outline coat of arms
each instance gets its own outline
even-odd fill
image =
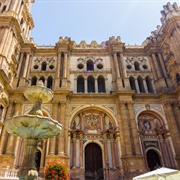
[[[87,116],[86,117],[86,122],[89,128],[89,129],[94,130],[98,128],[99,121],[99,117],[92,114]]]

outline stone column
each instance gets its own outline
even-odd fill
[[[9,59],[10,51],[12,47],[13,43],[13,34],[12,29],[10,32],[7,40],[3,50],[4,50],[4,54],[7,58],[8,59]]]
[[[76,167],[76,134],[73,134],[73,164],[72,162],[73,165],[74,170]]]
[[[55,84],[55,88],[59,88],[60,86],[60,73],[61,59],[61,52],[62,51],[58,50],[56,64],[56,71]]]
[[[24,53],[21,53],[20,57],[20,61],[18,65],[18,68],[16,77],[19,77],[20,76],[20,72],[22,64]]]
[[[110,93],[111,90],[108,85],[108,78],[105,78],[105,93]]]
[[[117,163],[119,168],[121,169],[122,167],[121,155],[122,155],[121,149],[121,145],[120,140],[119,133],[120,132],[116,133],[116,142],[117,154],[117,158],[115,158],[115,159]]]
[[[22,5],[20,0],[19,12],[18,14],[21,14],[24,6],[23,3]]]
[[[14,0],[14,2],[13,0],[10,6],[10,10],[9,8],[10,11],[14,11],[14,13],[18,4],[18,1]]]
[[[85,85],[84,83],[85,87],[85,93],[87,93],[87,77],[85,77],[84,79],[85,81]]]
[[[107,142],[107,136],[105,133],[103,136],[103,143],[104,149],[104,153],[105,165],[108,161],[108,155]]]
[[[154,67],[153,58],[150,56],[148,59],[148,61],[150,64],[151,69],[155,80],[159,79],[157,77],[157,73]]]
[[[162,58],[162,56],[160,52],[158,52],[158,55],[162,69],[164,76],[165,77],[167,77],[167,72],[164,62]]]
[[[5,45],[5,42],[8,36],[9,30],[9,28],[5,27],[0,30],[1,31],[3,31],[2,35],[3,33],[2,39],[0,45],[0,51],[1,53]]]
[[[139,85],[137,79],[135,79],[135,84],[137,92],[138,93],[140,93]]]
[[[5,38],[4,43],[2,46],[2,48],[1,53],[5,56],[7,55],[5,54],[7,50],[7,48],[9,44],[9,37],[11,37],[12,36],[11,29],[8,28],[7,31],[8,32]]]
[[[180,134],[180,118],[179,120],[180,116],[180,110],[178,106],[179,106],[178,102],[174,102],[173,104],[173,108],[176,122],[179,132]]]
[[[123,121],[121,116],[120,107],[117,108],[119,109],[117,118],[118,120],[118,130],[121,129],[123,130],[119,131],[119,136],[120,134],[119,140],[120,145],[119,149],[121,146],[121,155],[124,156],[126,154],[125,141],[123,127]]]
[[[114,55],[114,64],[116,72],[116,79],[115,77],[116,81],[117,89],[118,90],[123,87],[122,85],[122,81],[119,70],[119,64],[117,58],[117,52],[114,52],[113,57]]]
[[[55,155],[56,140],[56,137],[50,139],[49,151],[49,155]],[[53,112],[52,117],[54,120],[58,120],[57,119],[58,108],[59,102],[53,102],[53,106],[52,111]]]
[[[66,66],[67,72],[67,83],[69,89],[70,87],[70,83],[71,85],[70,78],[70,53],[68,53],[67,60],[67,68]]]
[[[26,76],[29,80],[29,75],[31,68],[33,60],[33,54],[31,54],[29,58],[28,67],[27,73]]]
[[[113,58],[111,54],[109,54],[110,58],[110,63],[112,71],[112,89],[110,89],[110,91],[115,89],[115,81],[116,77],[115,72],[115,66],[113,62]]]
[[[67,53],[68,52],[64,53],[64,58],[63,71],[62,85],[63,88],[65,88],[67,87]]]
[[[23,76],[25,79],[27,75],[28,65],[29,60],[30,56],[30,53],[27,53],[25,63],[23,74]]]
[[[156,93],[156,88],[154,82],[153,78],[152,80],[151,78],[151,84],[153,88],[153,92]]]
[[[157,61],[156,57],[154,53],[152,53],[152,57],[154,65],[154,68],[157,74],[157,79],[161,78],[161,73],[159,67],[158,69],[159,66],[157,62]]]
[[[69,123],[68,119],[69,115],[69,109],[66,103],[64,102],[65,109],[64,124],[64,155],[68,157],[69,155],[69,151],[68,136]]]
[[[145,91],[145,93],[149,93],[148,90],[147,85],[145,79],[143,79],[143,83]]]
[[[64,135],[65,131],[63,127],[62,130],[58,137],[59,137],[58,140],[58,155],[64,155]],[[64,102],[60,102],[60,121],[59,122],[63,125],[64,125],[65,119],[65,111],[66,103]]]
[[[120,108],[122,120],[122,125],[123,131],[125,142],[126,155],[132,155],[131,142],[131,138],[130,136],[128,122],[127,111],[125,102],[120,102]]]
[[[170,138],[170,133],[167,133],[165,137],[165,143],[168,154],[170,159],[169,158],[170,162],[170,167],[175,168],[177,168],[178,167],[176,162],[175,159],[175,154],[173,146],[171,136]]]
[[[13,166],[15,168],[17,168],[19,166],[20,156],[22,156],[21,152],[22,144],[22,138],[18,137],[16,137],[16,141],[15,152],[15,160]]]
[[[119,78],[120,76],[119,68],[118,63],[119,65],[117,58],[117,53],[115,51],[113,54],[114,60],[114,64],[116,72],[116,77]]]
[[[110,138],[111,148],[111,152],[112,162],[112,166],[114,170],[116,168],[115,159],[114,146],[114,139],[113,134],[110,134]]]
[[[64,53],[64,60],[63,73],[63,77],[66,78],[67,76],[67,53],[68,52]]]
[[[4,154],[4,150],[7,142],[8,134],[5,128],[3,126],[2,135],[1,133],[0,147],[0,155],[3,154]],[[13,102],[10,102],[10,105],[9,105],[7,110],[6,119],[10,118],[12,115],[13,106]]]
[[[168,157],[167,158],[166,153],[164,147],[164,138],[163,140],[162,135],[159,135],[159,140],[162,154],[165,167],[168,167],[168,163],[167,159]]]
[[[124,61],[124,57],[122,53],[120,53],[120,59],[123,73],[123,77],[126,78],[127,76],[126,69]]]
[[[83,134],[80,134],[80,168],[83,168]]]
[[[96,77],[95,80],[95,93],[98,93],[98,81]]]
[[[40,172],[43,173],[44,173],[44,164],[47,153],[46,150],[47,144],[47,140],[45,139],[43,140],[42,141],[42,145],[43,143],[42,148],[41,160],[40,165]]]
[[[174,146],[176,155],[180,155],[180,150],[179,152],[180,146],[180,137],[177,125],[176,124],[175,115],[174,117],[172,106],[172,102],[166,102],[165,105],[166,109],[165,112],[169,126],[170,131]]]
[[[14,154],[14,146],[16,143],[17,142],[18,144],[18,141],[15,142],[16,137],[12,135],[9,135],[7,143],[6,152],[6,154],[10,154],[10,155]],[[19,102],[15,102],[14,111],[14,116],[16,116],[20,114],[21,107],[21,103]]]
[[[135,150],[135,154],[137,155],[141,155],[140,145],[138,133],[136,124],[135,117],[134,113],[133,104],[132,102],[128,102],[127,106],[128,106],[129,117],[130,121],[132,134],[132,138]]]
[[[47,86],[47,77],[48,79],[47,75],[45,78],[44,85],[46,88]]]
[[[120,57],[121,67],[124,84],[124,86],[126,89],[130,89],[130,85],[129,78],[128,79],[125,65],[124,57],[122,52],[120,52]]]
[[[76,94],[77,92],[77,77],[75,77],[74,80],[74,88],[73,90]]]

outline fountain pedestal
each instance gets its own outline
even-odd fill
[[[36,170],[35,160],[34,162],[33,159],[35,159],[35,154],[37,150],[37,148],[38,140],[34,139],[25,139],[25,147],[24,160],[22,165],[19,171],[18,172],[18,176],[20,180],[29,179],[27,180],[34,178],[29,176],[28,175],[29,170]]]
[[[23,162],[18,173],[18,176],[20,180],[32,180],[36,179],[37,171],[35,164],[35,154],[37,150],[38,141],[44,139],[51,138],[58,135],[61,131],[62,129],[62,125],[56,121],[49,117],[45,117],[42,112],[41,107],[42,102],[48,102],[53,98],[53,94],[51,90],[45,87],[44,86],[42,82],[40,81],[37,86],[31,86],[26,89],[24,93],[25,96],[28,100],[33,102],[33,107],[29,114],[15,116],[6,120],[5,125],[6,130],[11,134],[23,138],[25,141],[25,148]]]

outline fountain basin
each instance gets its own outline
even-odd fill
[[[53,118],[43,116],[33,115],[27,114],[29,115],[24,114],[26,115],[15,116],[6,120],[5,125],[5,127],[8,132],[9,133],[13,135],[18,136],[22,138],[29,139],[45,139],[50,138],[56,136],[60,133],[62,129],[62,125],[57,121],[52,119]]]
[[[26,89],[24,93],[25,97],[30,101],[33,102],[38,99],[41,99],[43,103],[44,102],[49,102],[53,97],[53,93],[50,89],[45,87],[41,84],[40,84],[36,86],[31,86]]]

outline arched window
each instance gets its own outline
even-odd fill
[[[22,26],[24,22],[23,18],[21,18],[20,25]]]
[[[180,76],[177,72],[176,77],[177,84],[178,83],[180,83]]]
[[[89,76],[87,80],[88,86],[88,93],[93,92],[94,93],[95,92],[95,88],[94,77],[93,76]]]
[[[47,88],[53,89],[52,88],[53,80],[52,76],[49,76],[47,80]]]
[[[5,11],[7,6],[3,6],[2,13]]]
[[[4,107],[1,105],[0,106],[0,120],[1,120],[3,112]]]
[[[43,82],[43,84],[45,84],[45,80],[44,76],[41,76],[39,80],[42,80]]]
[[[149,93],[154,93],[154,91],[152,85],[151,79],[148,77],[145,78],[148,90]]]
[[[135,90],[137,92],[135,84],[135,80],[134,77],[131,76],[129,79],[131,90]]]
[[[44,62],[43,61],[41,69],[42,71],[46,71],[46,68],[47,64],[48,63]]]
[[[23,77],[24,68],[26,60],[26,54],[25,52],[23,56],[22,63],[19,77]]]
[[[143,81],[142,77],[138,77],[137,81],[138,79],[138,82],[140,93],[145,93],[144,84],[143,86]]]
[[[32,77],[31,84],[31,86],[36,85],[37,81],[37,77],[33,76],[35,77]]]
[[[98,92],[101,93],[105,93],[105,80],[103,76],[99,76],[98,79]]]
[[[134,67],[136,71],[139,71],[140,69],[140,65],[137,61],[135,62],[134,63]]]
[[[88,60],[87,63],[87,70],[93,71],[94,69],[94,64],[92,60]]]
[[[77,92],[80,93],[84,93],[84,77],[83,76],[79,76],[77,79]]]

